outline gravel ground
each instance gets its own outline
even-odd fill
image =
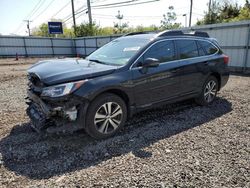
[[[25,71],[29,65],[1,65],[0,70],[0,187],[126,187],[250,187],[250,77],[244,76],[231,76],[228,84],[219,94],[217,100],[211,105],[207,107],[196,106],[191,100],[140,113],[135,116],[128,122],[123,130],[117,136],[101,141],[96,141],[88,136],[83,131],[68,135],[40,136],[30,130],[28,118],[25,114],[25,107],[24,98],[26,94],[26,82]]]

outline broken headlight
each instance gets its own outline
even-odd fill
[[[80,81],[67,83],[53,86],[51,86],[43,88],[41,96],[52,97],[60,97],[66,95],[67,95],[73,92],[82,86],[87,80],[82,80]]]

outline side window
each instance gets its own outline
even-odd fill
[[[197,46],[195,41],[193,40],[176,40],[176,45],[179,53],[180,59],[184,59],[196,57],[199,55],[198,52]]]
[[[167,40],[169,41],[165,41],[159,42],[152,46],[144,55],[144,61],[147,58],[155,58],[159,60],[161,62],[166,62],[171,61],[176,59],[175,53],[174,44],[172,40]]]
[[[206,41],[198,41],[198,42],[202,47],[204,50],[206,54],[206,55],[210,55],[216,53],[218,50],[215,46],[210,43]]]
[[[197,43],[198,48],[199,56],[205,56],[206,54],[205,50],[204,49],[201,45],[199,41],[196,41]]]

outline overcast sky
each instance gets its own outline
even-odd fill
[[[1,20],[0,33],[3,35],[15,34],[22,35],[27,35],[26,23],[22,20],[31,20],[31,29],[43,23],[47,23],[52,18],[61,19],[66,20],[72,13],[70,0],[0,0],[0,16]],[[101,9],[92,9],[93,20],[100,26],[113,26],[117,20],[115,17],[119,10],[124,17],[123,22],[127,22],[131,26],[138,26],[136,25],[148,26],[154,24],[159,26],[164,14],[168,11],[168,6],[174,6],[177,17],[177,22],[181,22],[184,27],[185,25],[185,16],[182,15],[188,13],[187,20],[189,19],[190,0],[160,0],[156,2],[120,7]],[[201,19],[208,7],[207,4],[209,0],[193,0],[193,11],[192,24],[196,23],[197,19]],[[128,1],[130,0],[91,0],[91,5],[93,6],[114,3]],[[78,24],[88,20],[88,15],[84,12],[75,16],[77,17],[76,23]],[[75,10],[79,10],[82,7],[86,7],[86,0],[74,0],[75,4]],[[65,23],[70,27],[73,23],[72,18]],[[246,0],[234,0],[240,4],[238,5],[243,5]],[[137,2],[142,2],[149,1],[151,0],[137,0]]]

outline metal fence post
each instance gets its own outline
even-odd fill
[[[23,37],[24,46],[25,52],[25,57],[28,57],[27,49],[26,44],[25,37]]]
[[[54,49],[53,40],[54,39],[50,38],[52,51],[52,56],[54,57],[55,56]]]
[[[96,49],[95,50],[99,49],[98,48],[97,37],[95,37],[95,41]]]
[[[250,38],[250,24],[248,24],[248,29],[246,39],[246,46],[244,59],[244,63],[243,72],[246,72],[247,68],[248,56],[249,50],[250,40],[249,42]]]
[[[86,45],[85,37],[84,39],[84,53],[85,53],[84,55],[86,58],[87,54]]]
[[[75,39],[76,41],[76,39],[71,38],[72,44],[73,45],[72,48],[72,54],[73,56],[77,56],[77,52],[76,43]]]

